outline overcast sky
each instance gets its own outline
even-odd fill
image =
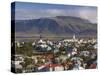
[[[93,7],[89,6],[81,6],[67,5],[59,5],[55,4],[57,5],[53,4],[46,4],[32,3],[17,2],[16,1],[15,10],[15,19],[18,20],[33,19],[41,18],[45,17],[49,17],[62,16],[71,16],[80,17],[84,19],[86,19],[94,23],[97,23],[97,8],[92,6]]]

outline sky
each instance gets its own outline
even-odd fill
[[[61,5],[55,4],[48,4],[34,3],[19,2],[16,2],[15,4],[15,20],[22,20],[31,19],[35,19],[47,17],[63,16],[71,16],[78,17],[89,20],[90,21],[93,23],[97,23],[97,7],[91,6],[83,6],[69,5],[63,5],[59,4]],[[14,12],[14,9],[12,9],[13,10]]]

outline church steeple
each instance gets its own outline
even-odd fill
[[[76,38],[74,33],[73,38],[74,41]]]

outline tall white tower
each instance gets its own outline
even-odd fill
[[[76,38],[74,33],[73,38],[74,41]]]

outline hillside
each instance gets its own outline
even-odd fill
[[[75,34],[78,35],[91,35],[96,36],[97,32],[97,24],[94,24],[90,22],[87,20],[76,17],[66,16],[55,16],[57,17],[43,18],[38,19],[24,20],[16,20],[15,23],[15,30],[18,37],[19,35],[17,34],[23,33],[26,37],[28,34],[32,34],[32,36],[37,35],[41,35],[39,34],[44,35],[46,36],[46,35],[61,36],[66,36]]]

